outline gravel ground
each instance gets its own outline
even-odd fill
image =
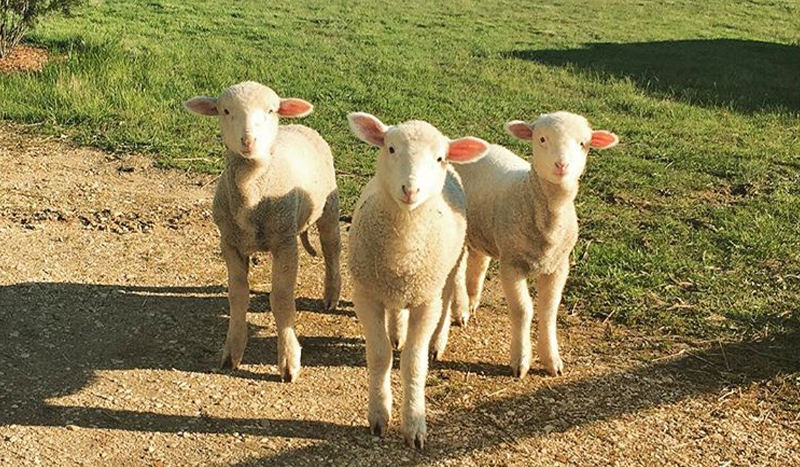
[[[518,382],[507,368],[508,320],[499,284],[491,277],[477,323],[454,330],[445,360],[432,365],[427,387],[429,440],[423,453],[405,447],[395,423],[385,439],[371,437],[366,424],[366,372],[363,340],[353,311],[346,274],[341,306],[332,314],[321,311],[322,261],[303,254],[298,293],[298,331],[303,349],[303,371],[297,383],[279,383],[275,362],[274,320],[269,310],[269,257],[258,256],[252,275],[251,337],[242,368],[234,373],[217,370],[227,322],[225,274],[210,213],[214,176],[156,169],[148,157],[118,157],[29,134],[21,126],[0,126],[0,466],[158,466],[337,465],[682,466],[800,466],[800,335],[769,335],[749,342],[695,341],[650,330],[630,329],[562,312],[560,330],[566,376],[549,379],[541,370]],[[392,376],[396,398],[400,397],[397,373]]]

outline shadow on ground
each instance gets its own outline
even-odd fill
[[[25,410],[0,411],[0,425],[63,426],[70,424],[81,427],[150,432],[237,433],[318,440],[313,444],[236,465],[283,465],[320,458],[359,459],[373,447],[366,428],[312,420],[197,417],[111,409],[49,405],[46,399],[76,392],[89,382],[98,369],[169,368],[209,373],[216,365],[226,322],[220,315],[227,305],[222,287],[138,287],[51,283],[25,283],[0,288],[0,328],[12,331],[11,338],[0,341],[0,367],[4,371],[0,404],[6,407],[8,394],[26,394]],[[705,349],[686,351],[620,371],[573,381],[555,380],[526,394],[503,397],[486,397],[476,406],[429,417],[432,446],[423,454],[414,454],[397,465],[412,465],[456,457],[509,440],[534,437],[679,402],[689,398],[740,388],[800,370],[800,330],[793,326],[788,333],[750,342],[713,345]],[[364,349],[360,338],[312,337],[303,341],[305,366],[364,365]],[[433,367],[486,372],[491,376],[502,371],[497,365],[444,362]],[[464,436],[460,446],[436,444],[436,433],[455,430]],[[554,426],[546,414],[552,414],[556,406],[560,423]],[[299,302],[313,305],[313,312],[322,310],[321,304],[304,298]],[[524,415],[501,419],[515,411]]]
[[[228,323],[228,307],[226,289],[218,286],[182,287],[115,286],[69,283],[23,283],[0,287],[0,328],[7,337],[0,339],[0,363],[7,394],[26,394],[38,400],[72,394],[88,383],[96,370],[153,369],[174,369],[203,373],[216,372]],[[324,366],[340,364],[364,365],[363,345],[330,338],[305,337],[300,335],[300,344],[310,348],[302,357],[305,366]],[[277,345],[274,335],[265,338],[251,337],[245,357],[245,363],[276,363]],[[352,305],[344,300],[334,312],[325,312],[322,300],[301,297],[296,300],[300,322],[304,313],[352,314],[341,306]],[[251,312],[269,312],[269,294],[256,293],[250,308]],[[337,354],[349,345],[359,347],[348,352],[344,364]],[[245,378],[247,372],[236,372]],[[0,406],[4,394],[0,391]]]
[[[554,66],[569,67],[579,73],[590,73],[629,79],[644,91],[660,96],[708,107],[729,106],[744,113],[781,107],[791,111],[800,110],[800,82],[797,78],[800,64],[800,46],[739,39],[698,39],[634,43],[594,43],[578,49],[560,50],[518,50],[507,52],[507,56]]]

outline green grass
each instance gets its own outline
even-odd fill
[[[452,137],[470,134],[507,145],[522,155],[529,150],[502,133],[503,122],[561,108],[584,114],[598,127],[619,133],[623,143],[613,150],[592,154],[577,204],[583,227],[565,300],[567,307],[588,315],[694,335],[745,334],[798,324],[797,309],[800,302],[800,89],[800,4],[793,0],[729,1],[658,1],[514,2],[502,0],[458,0],[433,6],[429,1],[381,2],[375,0],[270,2],[261,0],[236,1],[92,1],[72,18],[49,18],[30,38],[58,55],[41,75],[0,76],[0,118],[42,125],[43,131],[67,133],[77,142],[120,153],[149,152],[164,166],[213,171],[221,169],[221,148],[214,120],[195,118],[182,110],[181,101],[196,94],[214,94],[231,84],[251,78],[271,85],[279,94],[312,100],[317,111],[303,122],[322,132],[334,149],[345,211],[349,211],[373,167],[374,152],[350,135],[344,117],[353,110],[373,112],[388,123],[415,118],[428,120]]]

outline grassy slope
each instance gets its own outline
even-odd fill
[[[93,1],[70,19],[52,18],[41,25],[32,40],[64,54],[40,76],[0,76],[0,118],[45,123],[44,129],[68,133],[78,142],[120,152],[150,152],[165,165],[219,171],[220,146],[214,120],[202,120],[182,112],[181,101],[196,94],[214,94],[228,85],[248,78],[268,83],[282,95],[307,98],[316,105],[316,113],[303,122],[319,130],[333,145],[347,212],[372,169],[374,152],[349,135],[344,115],[354,109],[375,113],[387,122],[416,118],[429,120],[452,137],[470,134],[505,144],[523,155],[529,150],[502,133],[503,121],[534,117],[541,111],[567,109],[587,115],[596,127],[617,131],[624,143],[616,149],[592,155],[579,199],[582,232],[565,301],[569,309],[630,323],[644,323],[681,332],[707,335],[723,329],[746,333],[777,325],[798,324],[794,313],[800,300],[800,87],[797,83],[800,35],[793,18],[800,16],[800,6],[794,1],[611,1],[526,3],[501,0],[457,0],[432,7],[428,1],[382,2],[373,0],[268,2],[260,0],[237,1]]]

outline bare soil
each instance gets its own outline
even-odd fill
[[[46,50],[39,48],[32,47],[24,45],[18,45],[12,49],[12,51],[4,57],[0,58],[0,73],[33,72],[38,72],[42,70],[47,62],[48,56]]]
[[[407,448],[398,432],[399,380],[395,373],[395,422],[385,439],[371,437],[366,424],[366,372],[363,340],[352,307],[346,274],[342,302],[334,313],[324,313],[321,304],[322,261],[303,254],[297,295],[303,371],[297,383],[282,384],[277,377],[275,327],[268,303],[269,257],[259,257],[252,274],[251,337],[242,369],[233,373],[217,370],[227,322],[226,277],[209,211],[214,176],[156,169],[149,157],[119,157],[71,146],[57,139],[26,134],[21,127],[0,124],[0,466],[176,466],[319,465],[700,466],[800,466],[800,335],[764,335],[748,342],[695,342],[649,329],[624,328],[562,312],[560,334],[567,375],[552,379],[537,370],[523,380],[512,379],[507,364],[509,345],[506,308],[497,279],[489,278],[486,301],[475,324],[454,330],[445,360],[432,365],[427,386],[429,441],[423,453]]]

